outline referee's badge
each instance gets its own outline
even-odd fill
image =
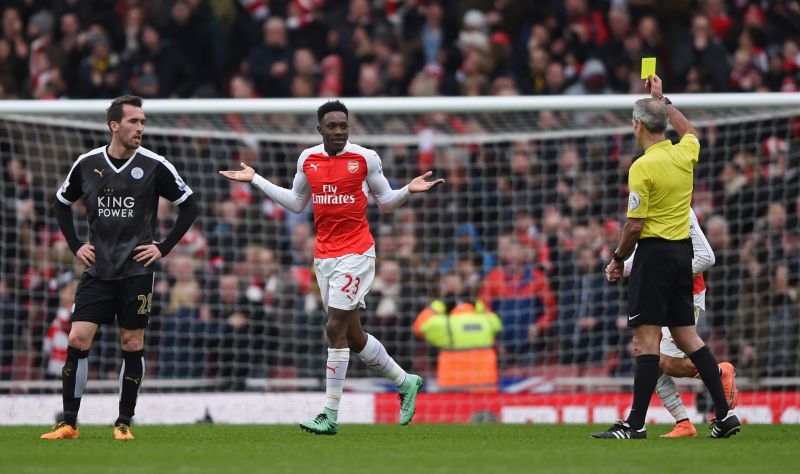
[[[137,180],[142,178],[144,174],[143,169],[139,167],[134,167],[131,171],[131,175],[134,179],[138,179]]]
[[[631,191],[629,197],[628,210],[632,211],[638,208],[640,204],[641,199],[639,195],[635,191]]]

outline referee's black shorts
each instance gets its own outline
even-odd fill
[[[681,326],[690,326],[696,324],[693,309],[693,276],[691,263],[693,255],[691,239],[673,241],[657,238],[646,238],[640,240],[635,254],[629,282],[629,304],[628,327],[636,327],[642,325],[651,325],[672,327]]]

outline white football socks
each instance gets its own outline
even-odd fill
[[[392,380],[397,387],[400,387],[406,379],[406,373],[388,354],[384,346],[375,338],[371,334],[367,334],[367,342],[362,351],[358,353],[359,358],[371,369],[387,379]]]
[[[672,377],[662,373],[657,382],[656,391],[664,406],[674,418],[676,423],[683,420],[688,419],[688,415],[675,383]]]
[[[329,348],[326,366],[326,397],[324,405],[325,413],[336,422],[336,416],[342,394],[347,369],[349,362],[350,351],[348,348],[336,349]]]

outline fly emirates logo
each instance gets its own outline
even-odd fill
[[[133,197],[101,196],[97,198],[98,210],[98,216],[103,217],[111,217],[132,218],[135,201]]]
[[[354,204],[356,203],[356,199],[354,195],[350,194],[337,194],[337,186],[333,185],[322,185],[323,194],[313,194],[312,201],[314,205],[331,205]]]

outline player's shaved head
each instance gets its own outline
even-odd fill
[[[644,98],[636,101],[633,111],[633,119],[642,123],[646,129],[652,133],[665,133],[668,121],[668,111],[666,103],[661,100],[650,98]]]

